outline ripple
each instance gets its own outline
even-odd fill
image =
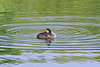
[[[93,29],[92,31],[92,27],[95,28],[95,25],[97,30],[98,31],[100,27],[100,24],[88,23],[82,23],[66,22],[68,23],[64,22],[57,22],[59,23],[55,22],[46,22],[44,23],[26,23],[20,24],[22,23],[16,24],[12,24],[2,25],[0,26],[2,31],[0,31],[4,34],[0,34],[1,45],[2,44],[6,45],[4,46],[0,46],[0,47],[5,48],[16,48],[20,49],[18,48],[24,49],[54,49],[63,50],[65,49],[74,51],[75,50],[88,50],[86,51],[93,50],[100,50],[99,46],[98,45],[100,44],[99,40],[100,42],[100,36],[97,31],[95,33]],[[44,31],[47,27],[51,29],[52,30],[57,34],[57,39],[56,39],[51,43],[46,43],[46,41],[44,40],[38,40],[36,37],[36,35],[40,32]],[[51,46],[52,47],[48,48],[47,44],[51,44]],[[89,18],[92,19],[94,18]],[[95,43],[95,47],[94,45]],[[94,46],[91,46],[92,45]]]
[[[67,21],[72,19],[77,20],[75,19],[79,19],[92,20],[96,20],[100,18],[98,17],[86,17],[74,16],[47,16],[43,17],[38,17],[26,18],[15,18],[13,19],[14,21],[19,20],[23,21],[22,20],[25,22],[25,20],[28,21]]]

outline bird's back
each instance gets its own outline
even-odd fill
[[[37,36],[38,39],[43,39],[52,38],[56,38],[56,35],[54,33],[50,33],[42,32],[44,33],[39,33]]]

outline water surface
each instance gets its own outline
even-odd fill
[[[58,0],[54,1],[49,1],[49,4],[47,0],[40,1],[38,0],[31,1],[33,0],[25,1],[21,0],[13,1],[9,1],[11,0],[7,1],[1,1],[0,9],[1,7],[0,14],[0,67],[28,67],[26,66],[35,67],[50,67],[55,65],[57,67],[64,67],[68,66],[71,67],[75,66],[82,67],[99,67],[100,65],[100,19],[99,10],[100,12],[99,4],[99,0],[97,0],[93,1],[89,0],[85,2],[80,0],[78,1],[73,1],[65,0],[67,1],[61,0],[63,1]],[[56,39],[52,40],[41,40],[36,38],[37,34],[41,32],[45,31],[45,28],[49,28],[54,32],[56,33],[57,37]]]

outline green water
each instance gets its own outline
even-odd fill
[[[65,66],[72,67],[100,67],[100,0],[0,0],[0,67],[28,67],[26,66],[33,67],[49,67],[53,66],[58,67],[67,67]],[[54,32],[56,33],[57,37],[56,39],[49,41],[41,40],[36,38],[37,34],[45,31],[45,28],[49,28]]]

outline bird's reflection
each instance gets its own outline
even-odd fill
[[[49,45],[50,46],[52,42],[54,39],[42,39],[40,40],[44,40],[48,47]],[[49,48],[50,48],[51,47],[49,47]]]
[[[51,42],[51,39],[46,39],[46,42],[47,46],[50,46]]]

